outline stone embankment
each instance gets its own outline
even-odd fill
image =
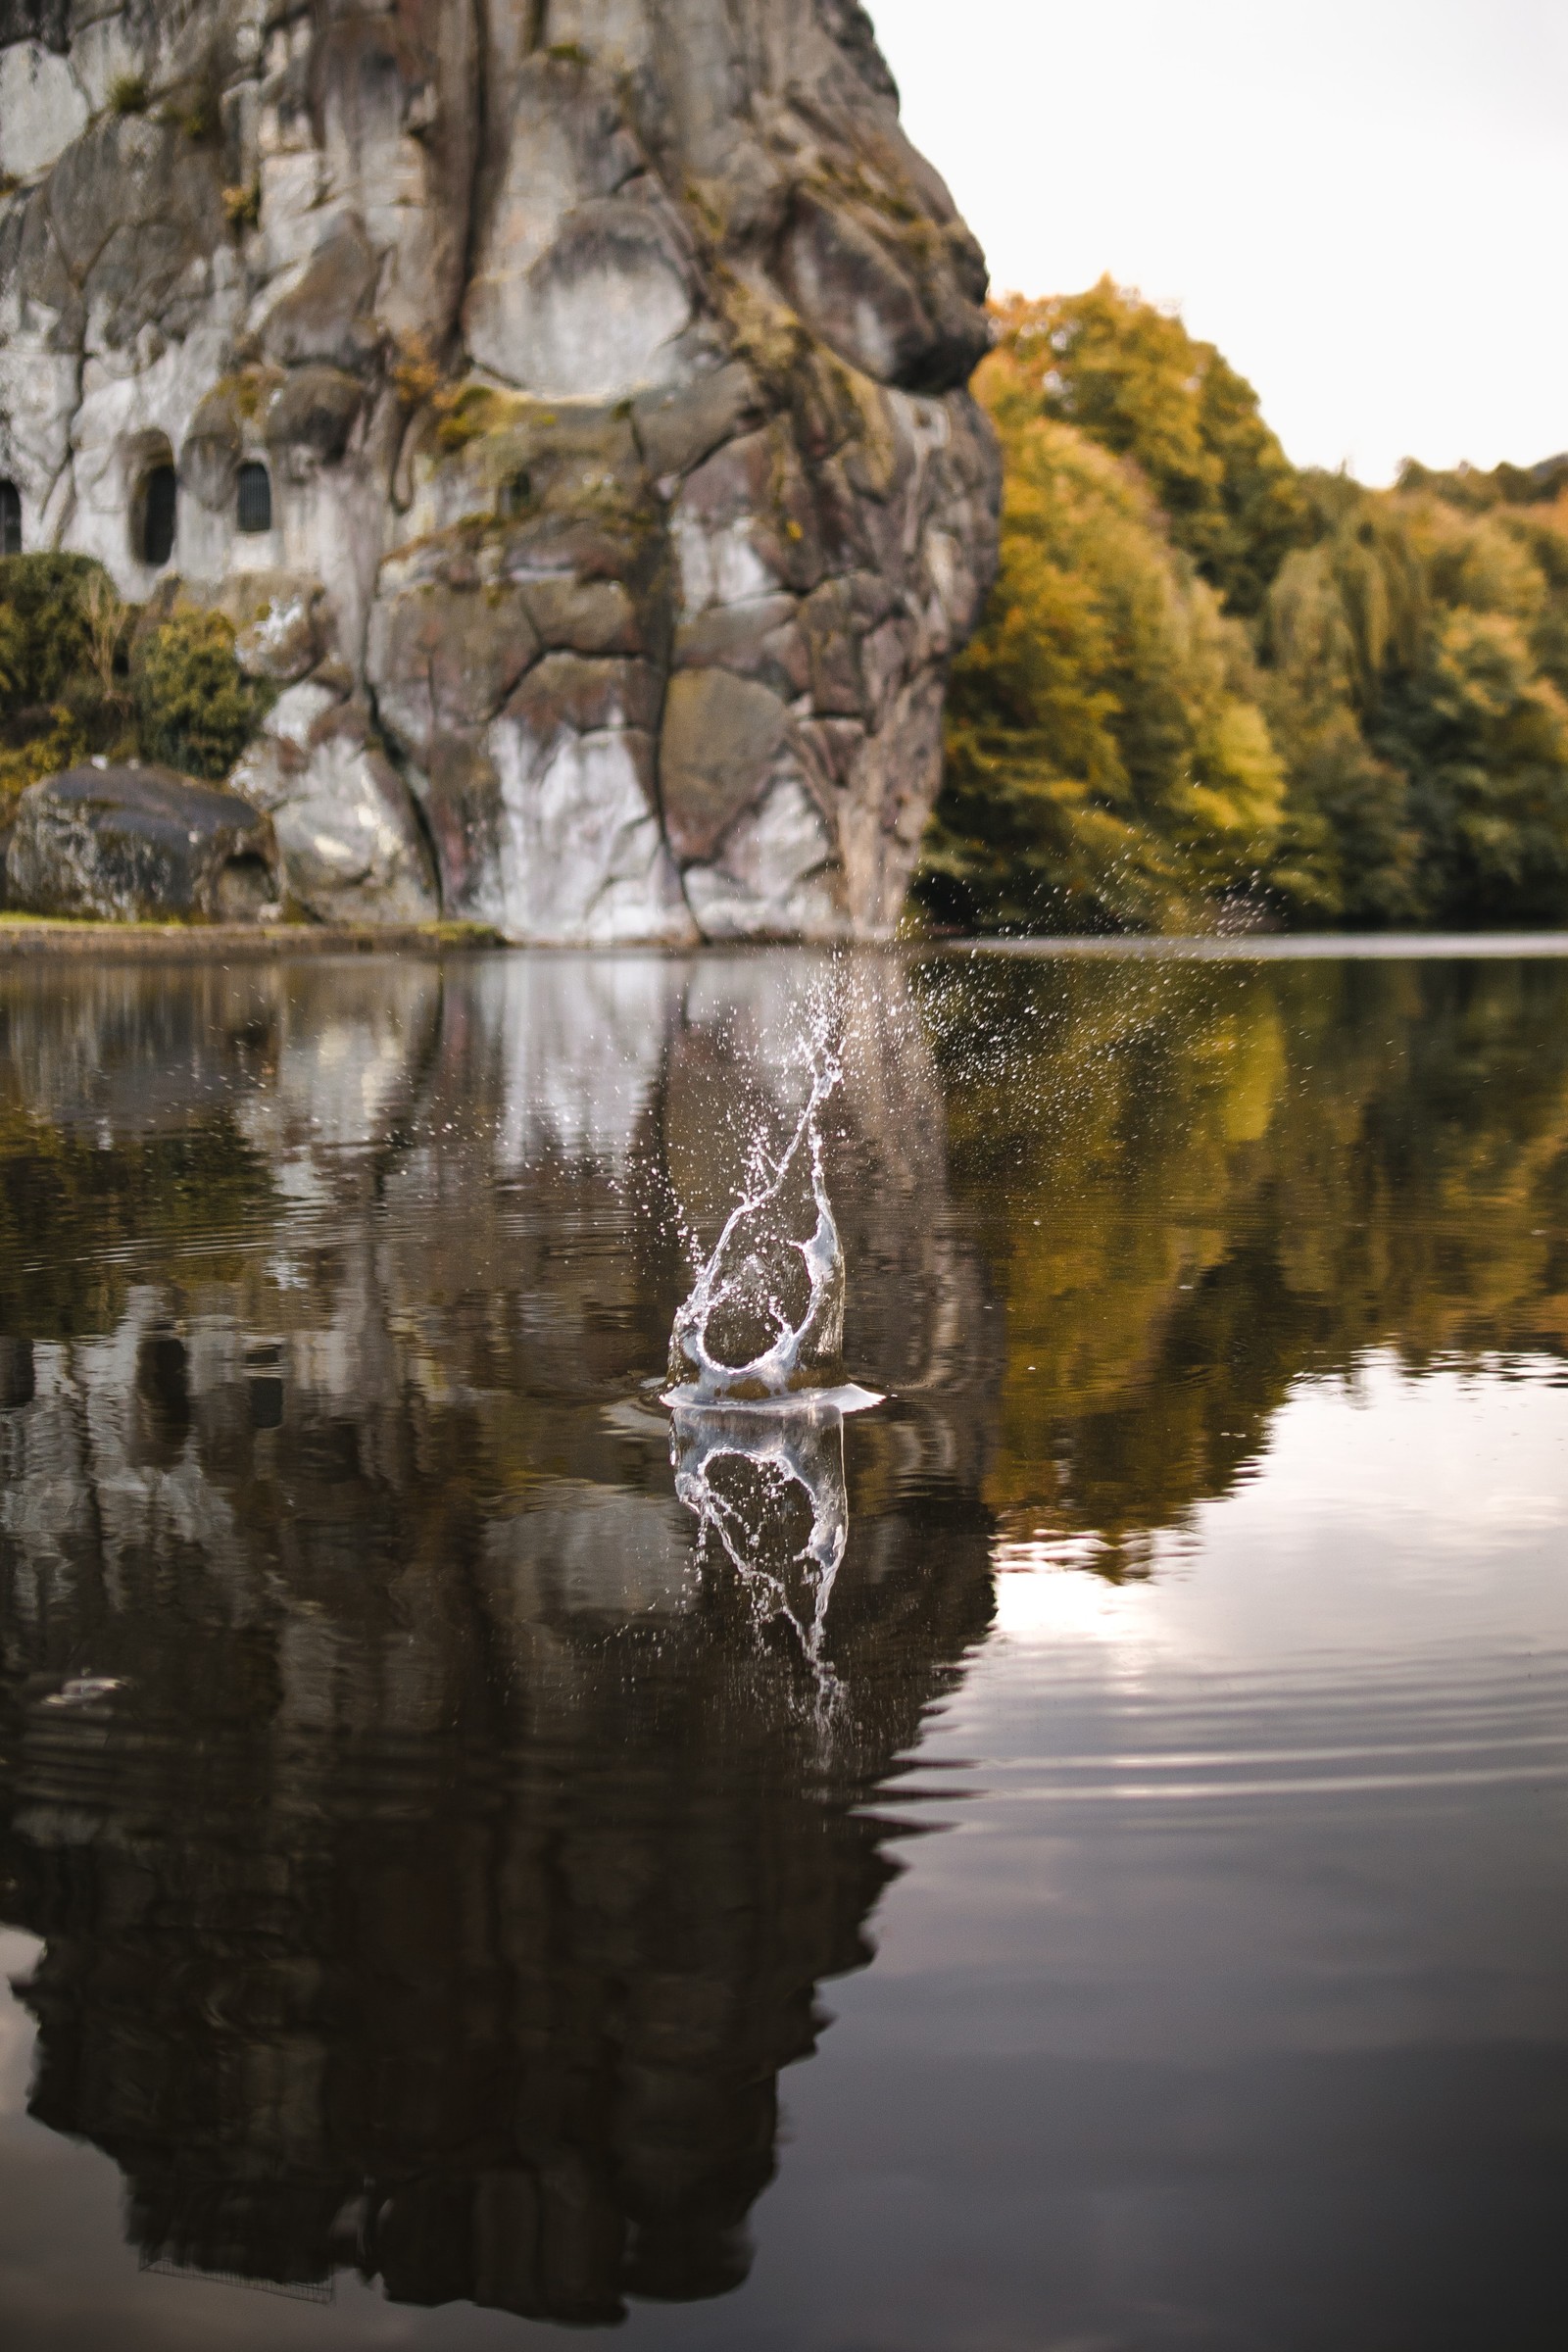
[[[0,0],[0,501],[6,543],[96,556],[127,599],[216,605],[236,623],[240,661],[277,699],[229,784],[270,820],[288,900],[318,919],[406,923],[444,914],[539,942],[887,935],[896,921],[938,780],[945,669],[975,619],[994,565],[999,470],[988,430],[964,386],[987,342],[984,263],[942,183],[903,135],[893,84],[856,0],[415,0],[390,7],[288,0]]]

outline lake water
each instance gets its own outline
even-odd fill
[[[1545,956],[1096,957],[767,954],[0,965],[0,2331],[9,2350],[522,2345],[615,2324],[635,2346],[773,2352],[1559,2352],[1568,2311],[1568,962]],[[813,1655],[804,1595],[740,1573],[677,1498],[659,1381],[694,1238],[710,1244],[757,1134],[778,1134],[800,1099],[803,1002],[829,993],[848,1057],[826,1159],[849,1264],[848,1366],[888,1401],[821,1435],[804,1486],[757,1474],[731,1491],[758,1557],[787,1562],[808,1505],[848,1509],[849,1539]]]

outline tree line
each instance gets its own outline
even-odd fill
[[[979,634],[956,664],[949,707],[947,782],[927,838],[916,897],[929,920],[989,930],[1175,930],[1257,921],[1302,926],[1515,925],[1568,922],[1568,454],[1536,466],[1436,472],[1409,462],[1390,491],[1290,464],[1247,380],[1174,317],[1105,279],[1083,295],[1005,303],[975,388],[997,426],[1005,464],[1001,573]]]

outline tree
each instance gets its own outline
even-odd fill
[[[1105,277],[1085,293],[1033,302],[1012,298],[998,311],[999,342],[1044,413],[1075,425],[1113,453],[1135,462],[1167,518],[1170,534],[1234,613],[1253,615],[1288,550],[1312,535],[1312,514],[1278,439],[1262,419],[1255,391],[1211,345],[1193,338],[1178,318]]]
[[[1042,411],[1027,372],[1004,346],[986,363],[979,387],[1001,433],[1006,464],[1000,581],[981,631],[956,666],[950,703],[949,780],[928,844],[919,894],[928,910],[949,921],[1009,927],[1159,927],[1205,920],[1205,910],[1250,888],[1268,857],[1282,812],[1283,773],[1258,705],[1248,639],[1169,538],[1139,473]]]
[[[1240,899],[1277,919],[1352,925],[1568,921],[1568,460],[1438,473],[1407,464],[1395,491],[1370,492],[1347,476],[1292,469],[1246,381],[1175,318],[1105,279],[1082,295],[1002,306],[997,346],[976,381],[1002,441],[1006,469],[1000,580],[978,636],[956,666],[950,710],[948,781],[929,835],[918,896],[942,919],[992,926],[1175,927],[1209,921]]]
[[[1273,585],[1260,637],[1269,671],[1265,699],[1291,770],[1290,813],[1282,838],[1282,859],[1295,852],[1297,871],[1272,874],[1285,906],[1358,922],[1417,920],[1465,924],[1565,919],[1568,903],[1568,499],[1539,508],[1478,499],[1463,476],[1453,499],[1424,484],[1377,494],[1341,480],[1318,485],[1324,532],[1317,546],[1290,557]]]

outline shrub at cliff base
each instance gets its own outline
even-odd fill
[[[1394,491],[1370,492],[1345,476],[1292,469],[1245,379],[1166,314],[1104,281],[1082,296],[1005,305],[977,388],[1000,432],[1007,467],[1001,577],[980,635],[956,666],[949,726],[949,780],[932,825],[918,897],[937,917],[998,927],[1096,924],[1165,928],[1219,919],[1239,902],[1284,922],[1472,924],[1568,921],[1568,462],[1438,475],[1409,465]]]
[[[222,779],[258,725],[264,706],[260,692],[243,677],[233,654],[233,628],[219,614],[183,611],[156,619],[120,600],[106,571],[89,558],[35,553],[0,560],[0,829],[9,824],[17,800],[28,784],[90,757],[154,760],[209,780]]]
[[[0,827],[9,823],[17,799],[27,784],[95,753],[121,758],[133,749],[128,703],[118,691],[122,663],[117,643],[111,650],[108,683],[95,645],[91,612],[114,610],[116,638],[120,633],[120,606],[105,572],[86,558],[58,555],[30,555],[0,559]]]
[[[178,612],[137,640],[131,665],[141,756],[210,781],[222,780],[255,732],[265,708],[261,691],[243,677],[234,656],[234,629],[226,617],[215,612]]]

